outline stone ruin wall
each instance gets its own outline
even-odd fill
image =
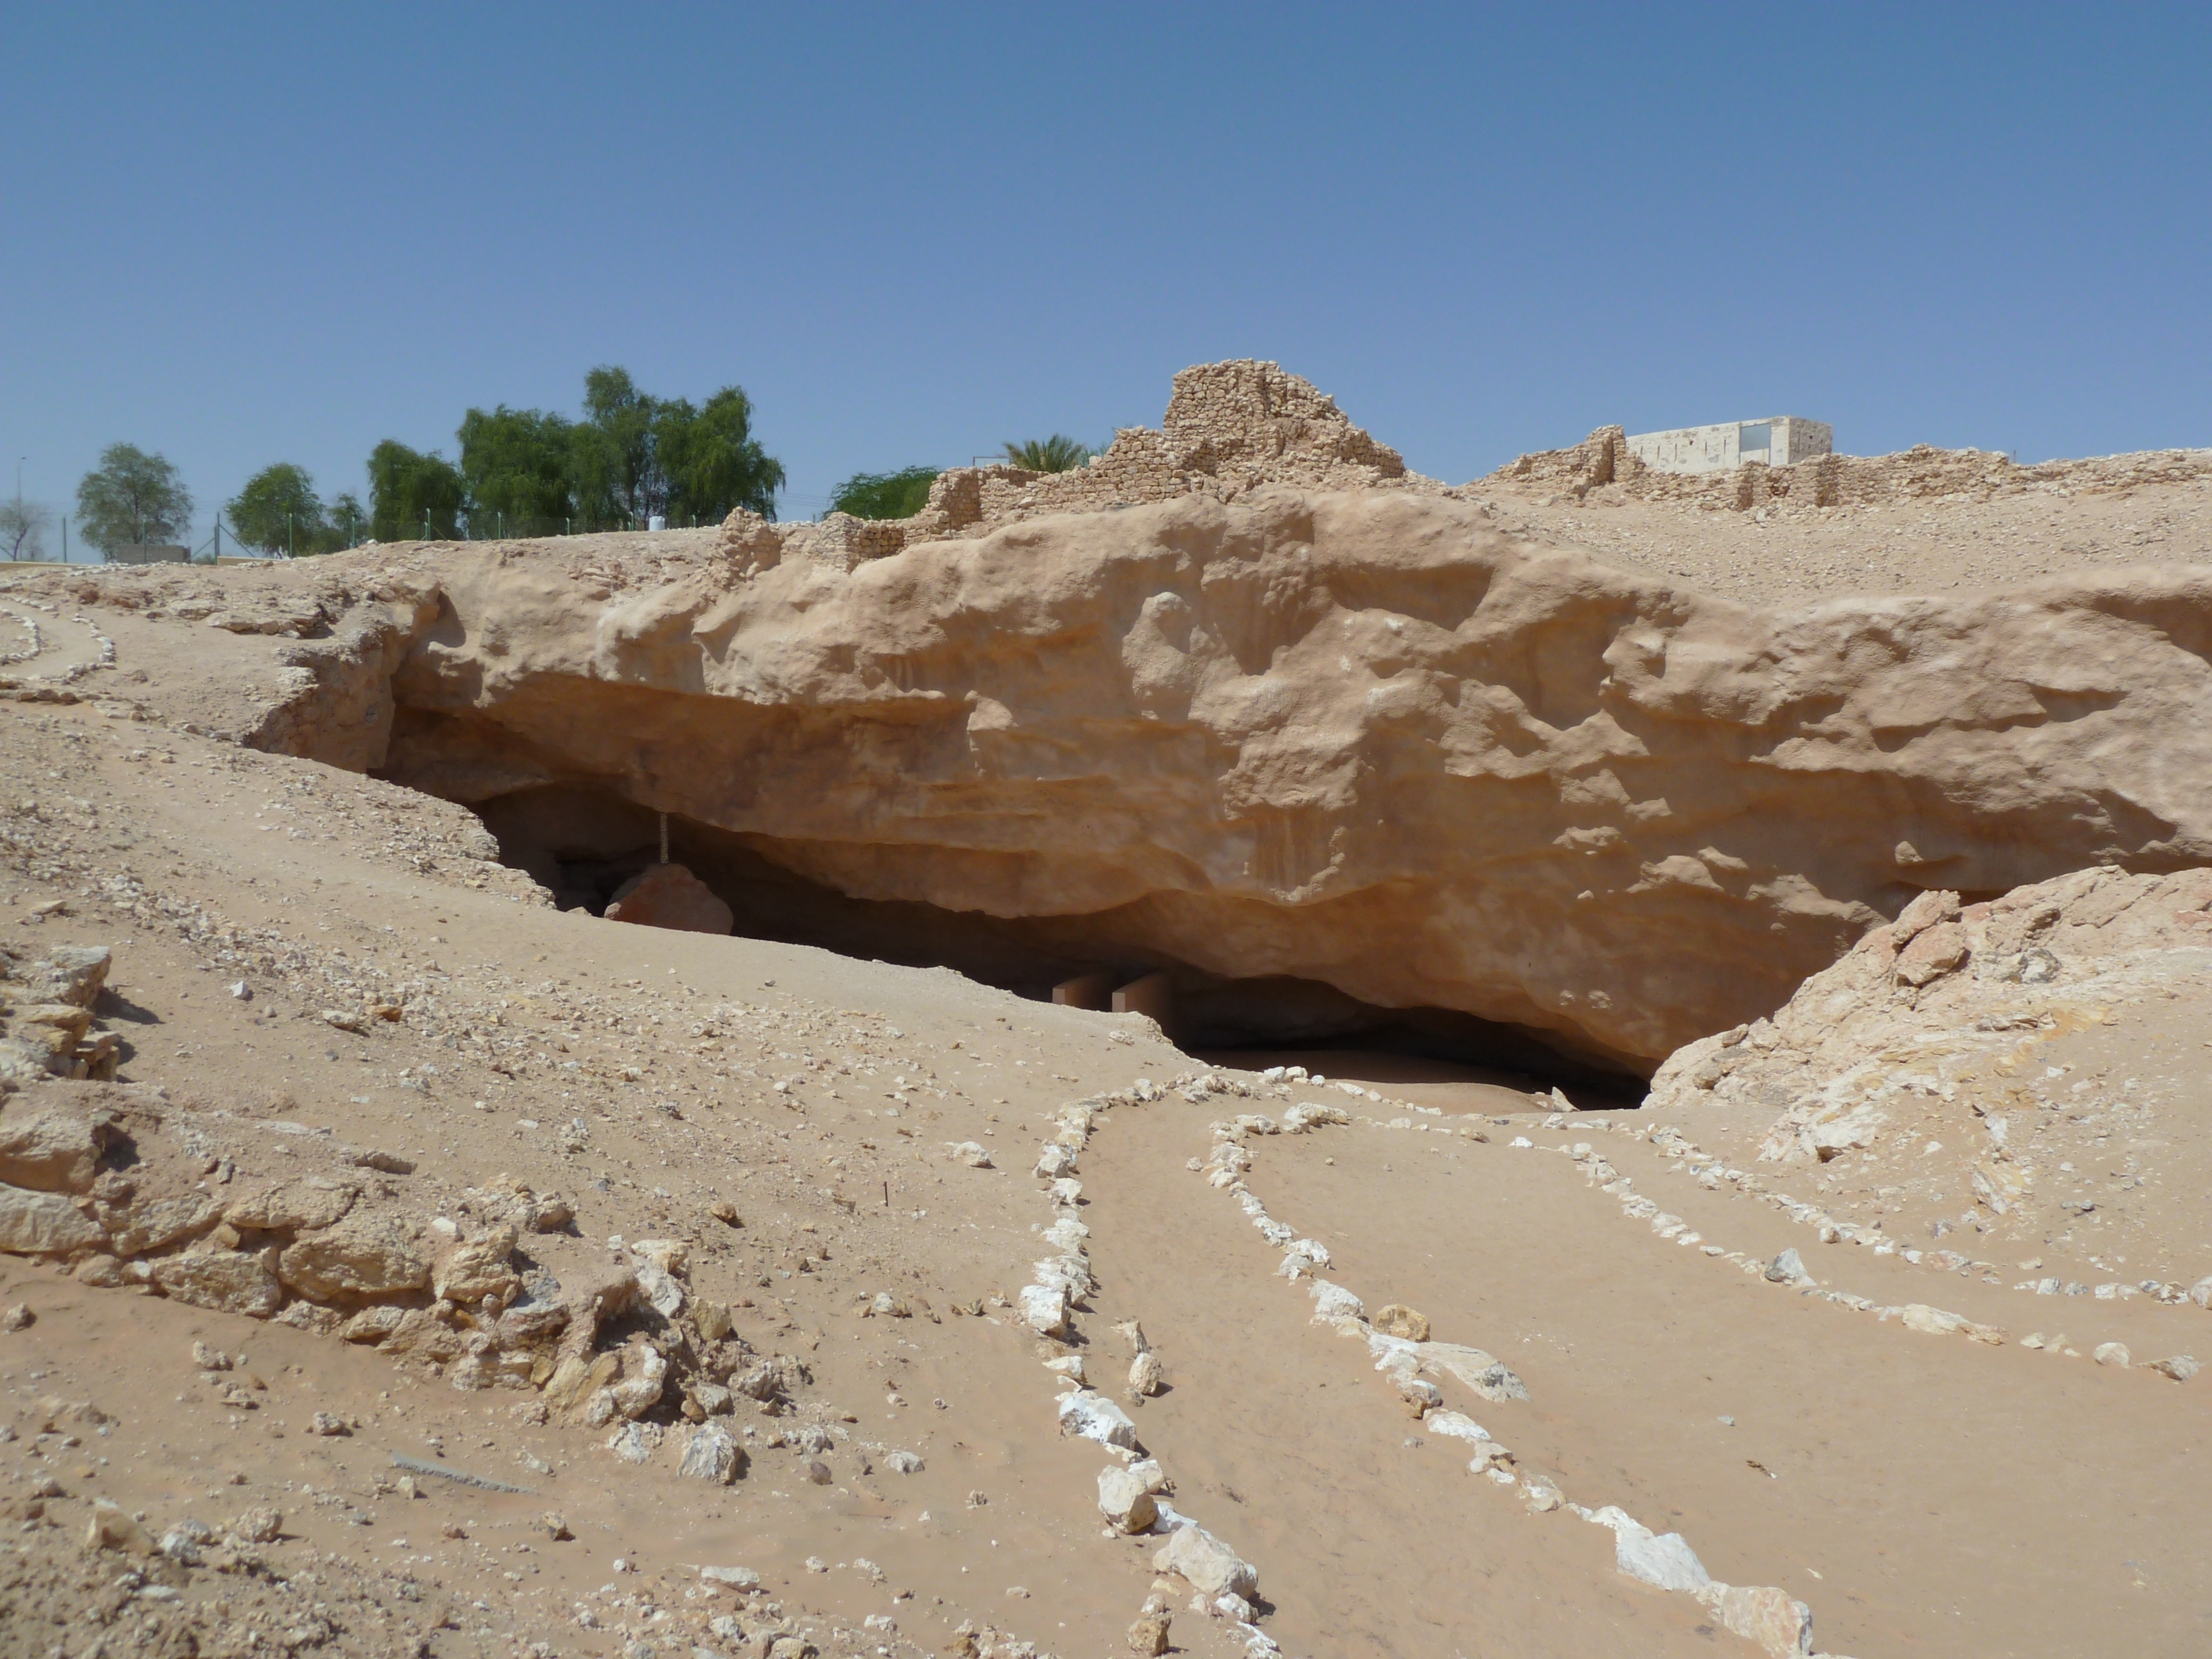
[[[1106,452],[1085,467],[1053,475],[1003,465],[951,468],[937,477],[923,510],[905,520],[867,520],[834,512],[819,522],[778,526],[739,508],[724,524],[723,550],[742,565],[762,568],[788,555],[809,556],[845,569],[924,542],[980,536],[1008,524],[1045,514],[1112,510],[1198,494],[1226,502],[1267,484],[1291,484],[1314,489],[1395,489],[1438,495],[1454,493],[1439,481],[1409,471],[1400,454],[1350,422],[1328,395],[1272,362],[1237,360],[1188,368],[1178,374],[1161,428],[1123,428]]]
[[[1744,510],[1775,504],[1794,508],[1846,507],[1951,498],[1982,501],[2034,491],[2113,493],[2147,484],[2191,483],[2212,477],[2212,450],[2172,450],[2020,465],[1998,453],[1920,447],[1872,459],[1828,453],[1789,466],[1748,462],[1730,473],[1680,474],[1653,470],[1629,451],[1623,426],[1599,428],[1576,447],[1522,455],[1466,489],[1468,495],[1499,488],[1586,500],[1593,490],[1613,489],[1620,499],[1676,501],[1709,510]]]
[[[805,556],[844,570],[927,541],[979,537],[1008,524],[1048,514],[1112,510],[1197,494],[1227,503],[1269,483],[1324,489],[1392,489],[1476,501],[1496,489],[1587,500],[1593,490],[1613,490],[1615,498],[1672,501],[1713,511],[1775,507],[1789,512],[1955,498],[1982,500],[2034,490],[2107,492],[2212,477],[2212,451],[2172,450],[2021,466],[1996,453],[1921,447],[1874,459],[1826,453],[1789,466],[1748,462],[1730,473],[1680,474],[1654,470],[1629,451],[1623,426],[1602,426],[1576,447],[1523,455],[1482,478],[1457,489],[1408,470],[1400,454],[1352,423],[1326,393],[1273,362],[1239,360],[1190,367],[1178,374],[1161,428],[1127,428],[1088,466],[1053,475],[1001,464],[949,469],[936,478],[924,509],[906,520],[867,520],[834,512],[817,522],[776,524],[739,508],[722,526],[721,551],[742,569],[766,568],[787,556]]]

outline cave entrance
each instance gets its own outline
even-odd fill
[[[1183,1049],[1210,1063],[1258,1071],[1277,1064],[1377,1087],[1424,1104],[1456,1103],[1455,1109],[1527,1109],[1526,1095],[1559,1087],[1583,1108],[1633,1107],[1644,1092],[1641,1080],[1566,1057],[1534,1031],[1448,1009],[1377,1007],[1319,981],[1291,977],[1229,978],[1118,939],[1114,915],[1005,918],[916,902],[856,898],[778,863],[774,841],[668,815],[667,857],[689,869],[732,908],[735,933],[915,968],[942,967],[1030,1000],[1152,1013]],[[661,858],[662,817],[604,788],[556,785],[526,788],[478,804],[475,809],[500,844],[502,860],[549,888],[560,908],[601,915],[621,887]]]

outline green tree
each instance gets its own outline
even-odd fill
[[[926,466],[914,466],[887,473],[855,473],[836,487],[830,509],[870,520],[895,520],[912,517],[927,504],[929,491],[940,470]]]
[[[774,519],[776,493],[785,482],[785,468],[767,454],[750,430],[753,406],[741,388],[729,386],[716,392],[696,411],[686,399],[661,404],[656,408],[653,428],[654,463],[665,487],[664,510],[672,520],[684,517],[717,522],[739,506]]]
[[[578,512],[572,476],[575,434],[574,423],[557,413],[512,409],[501,404],[490,411],[471,408],[459,426],[460,471],[467,485],[471,509],[477,515],[500,514],[512,534],[532,520],[566,522]]]
[[[231,529],[241,544],[271,555],[327,552],[334,544],[332,528],[308,472],[295,465],[278,462],[257,472],[224,507]]]
[[[115,443],[101,453],[99,466],[84,476],[77,490],[77,515],[82,538],[105,551],[123,544],[175,544],[184,539],[192,516],[193,502],[176,468],[161,455],[148,453],[127,443]]]
[[[423,454],[389,439],[377,445],[368,460],[371,535],[380,542],[419,538],[456,539],[461,535],[459,519],[466,501],[466,483],[459,469],[435,452]]]
[[[580,515],[595,525],[643,520],[665,509],[665,483],[655,464],[653,442],[655,400],[640,390],[625,369],[602,365],[586,373],[584,402],[585,418],[574,431],[572,479]]]
[[[357,497],[350,492],[341,492],[329,506],[330,536],[333,549],[350,547],[355,544],[356,538],[370,520]]]
[[[1005,459],[1011,465],[1036,472],[1056,473],[1073,470],[1086,464],[1094,452],[1077,440],[1059,433],[1046,439],[1018,443],[1009,442],[1004,446]]]

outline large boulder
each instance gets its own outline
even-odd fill
[[[98,1223],[82,1212],[76,1203],[62,1195],[0,1184],[0,1253],[36,1255],[67,1255],[102,1245],[106,1237]]]
[[[429,1284],[431,1267],[416,1249],[412,1234],[392,1217],[353,1216],[327,1229],[308,1234],[283,1249],[278,1269],[285,1286],[316,1302],[384,1297],[422,1289]]]
[[[604,914],[608,920],[683,931],[728,934],[734,926],[735,915],[731,907],[683,865],[661,863],[629,879],[617,889]]]
[[[98,1174],[100,1157],[117,1137],[112,1121],[105,1115],[52,1110],[0,1118],[0,1182],[43,1191],[81,1194],[90,1190]]]
[[[228,1205],[223,1218],[234,1227],[262,1230],[312,1231],[331,1226],[345,1217],[360,1194],[357,1184],[314,1176],[287,1178]]]
[[[89,1010],[96,1000],[113,963],[111,949],[102,946],[65,946],[54,948],[41,958],[14,963],[6,972],[9,992],[27,1004],[58,1003]]]
[[[282,1307],[284,1290],[279,1280],[273,1249],[252,1251],[214,1250],[159,1258],[152,1265],[153,1280],[169,1297],[197,1306],[266,1319]]]
[[[520,1278],[510,1262],[517,1236],[514,1226],[501,1223],[476,1239],[457,1244],[440,1259],[433,1273],[433,1288],[439,1297],[459,1304],[474,1304],[490,1299],[503,1303],[512,1299],[520,1288]]]

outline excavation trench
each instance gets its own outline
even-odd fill
[[[1031,1000],[1048,1001],[1072,981],[1117,988],[1150,978],[1154,994],[1164,993],[1162,1023],[1186,1051],[1255,1068],[1279,1061],[1380,1080],[1565,1089],[1579,1105],[1617,1108],[1641,1098],[1641,1081],[1576,1062],[1525,1029],[1443,1008],[1385,1008],[1364,1002],[1321,981],[1284,975],[1226,977],[1130,942],[1139,925],[1129,913],[1004,917],[914,902],[855,897],[798,872],[805,848],[670,814],[665,819],[668,859],[690,869],[732,909],[735,933],[918,968],[942,967]],[[499,843],[503,861],[546,886],[561,908],[601,915],[621,887],[660,859],[663,818],[609,789],[573,784],[528,787],[471,804]]]

